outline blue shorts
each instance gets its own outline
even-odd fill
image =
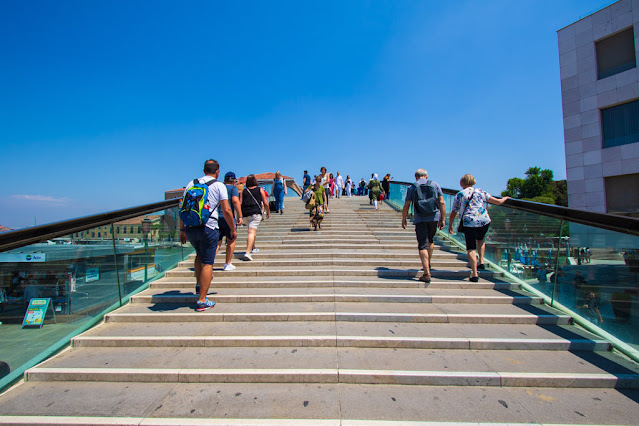
[[[185,230],[188,240],[194,248],[200,260],[201,264],[206,265],[213,265],[217,248],[219,237],[219,233],[218,229],[212,229],[206,226],[198,228],[186,228]]]
[[[227,243],[232,242],[231,235],[231,229],[224,218],[220,218],[218,221],[219,231],[219,240],[220,240],[225,237],[227,238]],[[234,225],[235,227],[235,222]]]

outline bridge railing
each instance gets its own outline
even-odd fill
[[[512,199],[500,206],[489,205],[488,211],[492,221],[486,239],[485,259],[492,269],[502,272],[509,280],[521,283],[524,288],[543,297],[546,303],[569,314],[582,326],[610,340],[616,348],[639,362],[639,252],[639,218],[596,213],[556,206]],[[412,183],[392,182],[388,203],[398,210],[403,207],[407,189]],[[453,225],[453,235],[448,234],[448,216],[445,229],[438,234],[465,249],[464,235],[457,232],[458,218]],[[443,189],[447,215],[451,212],[456,190]]]
[[[179,242],[178,199],[4,233],[0,234],[0,337],[3,343],[0,347],[0,389],[5,388],[21,377],[24,371],[66,346],[73,337],[101,321],[105,314],[125,303],[130,296],[148,287],[150,282],[163,276],[166,272],[194,251],[189,245],[182,246]],[[38,303],[38,299],[48,301],[47,310],[29,309],[30,302]],[[23,328],[23,322],[30,323]]]

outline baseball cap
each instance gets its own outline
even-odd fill
[[[225,180],[234,179],[232,180],[236,179],[236,176],[234,172],[230,171],[226,173],[224,178]]]

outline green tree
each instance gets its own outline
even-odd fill
[[[535,166],[530,168],[525,172],[526,178],[524,179],[514,177],[508,180],[506,190],[502,191],[501,195],[526,200],[549,204],[553,204],[567,206],[567,189],[565,181],[554,181],[554,175],[552,171]]]

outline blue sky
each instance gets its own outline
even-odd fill
[[[396,180],[412,180],[415,169],[422,167],[444,187],[456,188],[463,173],[474,173],[480,187],[498,195],[510,177],[521,176],[532,165],[553,170],[557,179],[565,179],[565,168],[557,40],[557,30],[613,2],[603,0],[371,1],[177,2],[159,1],[5,1],[0,2],[0,175],[0,225],[16,228],[46,223],[160,201],[165,190],[181,187],[201,173],[204,159],[217,158],[223,172],[233,170],[239,175],[279,171],[300,180],[304,169],[317,174],[321,165],[355,179],[390,172]]]

